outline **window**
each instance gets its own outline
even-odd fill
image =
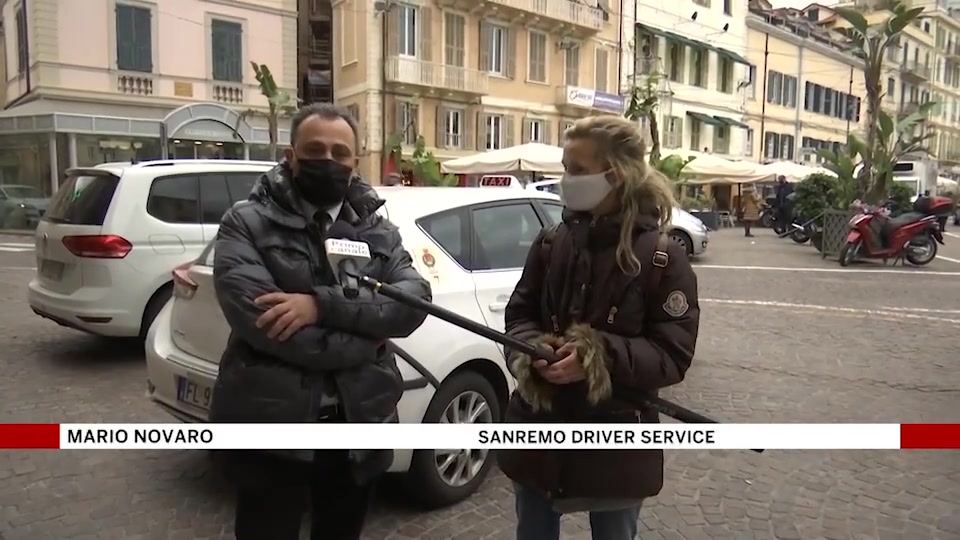
[[[496,75],[507,77],[511,75],[507,68],[510,63],[508,56],[510,29],[495,24],[483,23],[480,50],[480,69]]]
[[[241,83],[243,78],[242,27],[240,23],[214,19],[211,24],[212,38],[212,53],[213,79],[217,81],[234,82]]]
[[[607,50],[597,46],[595,57],[595,83],[594,87],[596,91],[603,92],[607,92],[608,86],[609,55]]]
[[[561,145],[564,141],[566,131],[573,127],[574,122],[570,121],[562,121],[559,127],[558,140]]]
[[[665,118],[664,133],[665,131],[664,143],[666,148],[678,148],[682,147],[683,117],[670,116]]]
[[[116,4],[116,23],[117,69],[127,71],[152,72],[152,40],[151,13],[148,8],[126,5]]]
[[[528,52],[529,56],[528,61],[528,79],[531,81],[545,83],[547,82],[547,44],[548,42],[547,35],[539,32],[529,31],[529,37]]]
[[[185,223],[194,224],[199,223],[200,213],[198,194],[198,178],[194,176],[173,176],[157,178],[152,184],[147,201],[147,211],[151,216],[168,223]]]
[[[811,82],[805,82],[805,90],[804,109],[808,111],[826,115],[839,119],[846,119],[859,121],[861,104],[861,98]],[[888,91],[891,85],[895,83],[892,79],[888,79]]]
[[[526,119],[524,123],[524,142],[530,142],[547,144],[548,131],[547,122],[540,119]]]
[[[702,127],[702,123],[698,120],[691,117],[690,144],[689,149],[696,151],[701,151],[700,143]]]
[[[732,15],[732,0],[723,0],[723,13],[726,15]]]
[[[668,74],[670,81],[683,83],[683,71],[685,59],[684,51],[685,49],[684,45],[678,42],[668,40],[668,56],[669,72]]]
[[[17,45],[17,64],[18,74],[24,74],[29,68],[29,55],[27,21],[25,12],[21,3],[16,9]]]
[[[393,8],[398,10],[398,33],[399,49],[398,53],[403,56],[413,57],[417,57],[418,31],[418,9],[414,6],[403,4],[395,4]]]
[[[464,143],[463,138],[465,131],[463,123],[464,119],[464,111],[456,109],[446,109],[440,108],[438,114],[438,120],[440,124],[438,134],[438,141],[440,146],[444,148],[463,148]]]
[[[745,130],[744,144],[743,153],[744,156],[753,157],[754,133],[753,128],[749,128]]]
[[[522,268],[535,239],[540,232],[543,226],[533,206],[529,203],[500,205],[472,210],[474,248],[471,270],[498,270]]]
[[[456,210],[422,218],[417,222],[423,231],[448,255],[452,258],[462,267],[466,269],[470,268],[469,255],[469,241],[466,235],[466,215],[463,209]]]
[[[751,99],[756,99],[756,93],[757,81],[756,77],[757,73],[756,70],[756,66],[752,65],[748,65],[748,97]]]
[[[254,185],[260,177],[260,173],[235,173],[226,175],[227,184],[230,198],[233,203],[240,201],[247,200],[253,189]]]
[[[507,129],[505,116],[492,114],[493,115],[485,115],[483,122],[484,138],[484,150],[497,150],[510,146],[506,143],[507,135]]]
[[[199,188],[202,223],[211,224],[216,224],[220,222],[223,216],[233,203],[225,175],[216,174],[199,176]]]
[[[65,223],[73,225],[92,225],[101,226],[110,207],[116,189],[119,183],[119,178],[111,175],[83,176],[70,175],[52,198],[43,219],[55,223]]]
[[[579,86],[580,53],[580,49],[579,45],[575,45],[565,50],[564,59],[564,83],[568,86]]]
[[[727,93],[733,93],[733,74],[734,68],[732,60],[724,56],[719,56],[718,61],[718,70],[717,89],[722,92]]]
[[[562,221],[562,217],[564,206],[559,204],[548,203],[544,203],[543,207],[546,212],[551,225],[559,223]]]
[[[763,152],[765,158],[771,159],[794,160],[795,142],[794,136],[786,134],[781,134],[773,132],[766,132],[764,138],[764,147]]]
[[[792,108],[797,106],[797,98],[798,82],[796,78],[771,70],[768,74],[766,103],[769,103]]]
[[[419,110],[417,104],[400,100],[397,104],[397,109],[396,126],[397,132],[401,134],[402,144],[407,145],[415,145],[419,133],[418,130]]]
[[[887,83],[886,94],[885,98],[891,100],[891,101],[895,100],[896,88],[896,83],[894,78],[888,78]]]
[[[709,8],[711,4],[710,0],[693,0],[693,3],[704,7],[708,7]]]
[[[713,152],[721,154],[730,154],[730,130],[729,126],[715,126],[713,129]]]
[[[691,48],[692,58],[690,69],[691,74],[690,83],[694,86],[705,88],[706,86],[707,70],[709,62],[708,52],[704,49],[696,48]]]
[[[446,65],[461,67],[465,67],[465,18],[460,15],[452,13],[444,13],[444,41],[445,39],[444,60]]]

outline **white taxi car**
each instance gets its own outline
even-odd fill
[[[557,221],[563,208],[555,194],[507,188],[443,188],[381,187],[377,191],[387,204],[380,210],[400,229],[406,248],[413,257],[417,270],[432,283],[434,303],[498,330],[504,330],[504,311],[533,241],[542,228]],[[400,422],[490,423],[499,421],[513,386],[500,346],[430,316],[412,336],[395,341],[398,363],[405,382],[405,393],[399,405]],[[146,344],[148,376],[147,397],[182,421],[205,421],[220,361],[230,330],[219,309],[212,283],[213,244],[208,246],[193,265],[175,270],[173,297],[161,311],[149,331]],[[405,473],[411,493],[425,505],[434,507],[450,504],[470,495],[481,483],[492,463],[486,451],[431,450],[396,452],[391,472]]]

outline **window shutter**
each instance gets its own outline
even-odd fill
[[[489,133],[488,125],[487,121],[488,115],[481,113],[477,113],[477,150],[486,150],[486,143]]]
[[[514,146],[515,128],[515,119],[513,115],[506,114],[502,116],[504,125],[503,133],[504,135],[502,148],[508,148]]]
[[[543,144],[552,144],[552,134],[553,126],[551,121],[545,120],[543,123]]]
[[[435,122],[436,126],[436,134],[435,147],[440,148],[446,148],[445,127],[446,114],[447,112],[443,106],[436,106],[436,118]]]
[[[394,123],[396,131],[404,142],[406,141],[406,128],[403,111],[405,103],[401,101],[395,101],[395,119]]]
[[[119,70],[129,70],[133,66],[132,55],[133,48],[131,12],[131,8],[128,6],[117,5],[115,9],[116,22],[117,50],[117,66]],[[20,12],[17,13],[19,19]]]
[[[465,150],[472,150],[476,148],[474,138],[475,133],[474,128],[474,121],[475,117],[470,111],[466,110],[462,114],[463,125],[461,127],[461,147]]]
[[[426,62],[432,62],[432,23],[433,25],[432,9],[425,7],[419,7],[417,13],[420,35],[419,48],[419,59]]]
[[[230,27],[231,31],[229,34],[231,47],[230,63],[229,68],[231,77],[230,81],[241,83],[243,79],[242,40],[242,25],[235,23],[231,23]]]
[[[490,71],[491,65],[490,51],[492,40],[492,28],[488,23],[480,22],[480,29],[479,56],[479,63],[478,67],[480,71]]]
[[[153,72],[152,59],[152,34],[151,19],[152,15],[149,9],[142,8],[134,9],[134,28],[136,43],[136,65],[145,72]]]
[[[387,23],[387,28],[385,38],[387,39],[386,48],[387,56],[395,56],[399,55],[401,35],[400,31],[401,15],[401,10],[396,8],[386,11]]]
[[[516,60],[517,52],[516,33],[513,28],[508,28],[505,30],[506,34],[505,61],[505,75],[507,78],[514,79],[516,75]]]
[[[522,143],[531,142],[532,130],[532,120],[524,118],[522,121]]]

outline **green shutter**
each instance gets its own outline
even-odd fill
[[[117,66],[119,70],[145,72],[152,72],[152,43],[151,12],[146,8],[124,5],[116,5]]]
[[[213,20],[211,26],[212,33],[213,75],[214,80],[229,82],[242,82],[242,26],[238,23],[219,20]]]

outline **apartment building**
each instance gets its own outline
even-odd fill
[[[666,3],[636,3],[636,10],[632,16],[634,33],[629,40],[632,49],[633,65],[629,67],[625,83],[642,86],[653,76],[658,86],[660,138],[663,150],[682,149],[713,153],[736,159],[744,158],[750,146],[750,132],[743,116],[743,101],[756,69],[745,56],[747,49],[745,18],[746,4],[730,0],[680,0]]]
[[[419,137],[440,160],[532,142],[558,144],[564,131],[576,118],[599,113],[621,114],[624,105],[618,91],[620,24],[619,3],[560,0],[387,0],[383,1],[345,0],[334,3],[334,87],[337,102],[349,107],[360,121],[364,135],[361,171],[372,180],[380,178],[387,155],[398,148],[409,157]]]
[[[269,158],[267,123],[261,116],[246,111],[264,111],[267,104],[258,87],[250,61],[269,65],[279,85],[295,95],[297,86],[297,0],[69,0],[0,0],[3,27],[5,110],[0,113],[0,181],[33,184],[49,193],[56,189],[65,168],[106,162],[174,157],[181,158]],[[290,139],[284,129],[279,140]]]
[[[888,110],[907,115],[927,100],[938,104],[931,115],[929,127],[937,132],[930,145],[931,152],[937,157],[940,173],[952,176],[960,175],[960,12],[949,8],[944,0],[909,0],[906,4],[924,8],[922,16],[904,30],[897,45],[885,51],[884,105]],[[868,23],[879,23],[890,16],[885,0],[858,0],[851,5],[866,12]],[[846,22],[834,16],[823,20],[825,26],[844,27]]]
[[[784,8],[774,9],[765,0],[752,0],[746,22],[749,32],[750,53],[748,58],[759,67],[757,82],[749,90],[746,108],[752,132],[751,154],[766,162],[781,160],[812,163],[820,162],[816,149],[839,149],[846,141],[849,134],[860,132],[866,115],[864,82],[862,62],[850,54],[840,35],[822,26],[821,18],[833,15],[828,7],[813,5],[804,10]]]

